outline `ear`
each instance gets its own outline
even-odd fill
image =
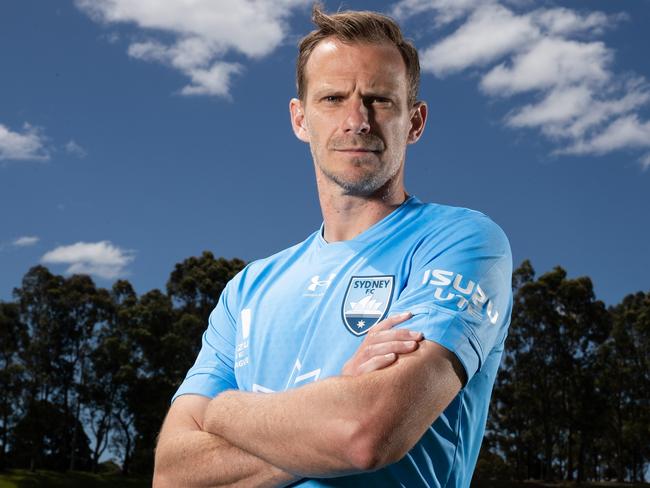
[[[411,110],[411,127],[409,131],[407,142],[410,144],[417,142],[422,134],[426,123],[427,115],[427,107],[426,103],[422,101],[418,101]]]
[[[297,138],[304,142],[309,143],[310,141],[309,132],[306,123],[305,114],[302,102],[296,98],[292,98],[289,105],[292,128]]]

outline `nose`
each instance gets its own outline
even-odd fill
[[[362,100],[355,100],[353,99],[349,101],[348,113],[345,122],[345,132],[357,134],[366,134],[370,132],[369,115],[368,107],[364,104]]]

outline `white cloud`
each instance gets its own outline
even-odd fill
[[[181,93],[187,95],[203,95],[228,96],[233,76],[241,72],[242,65],[223,60],[228,53],[233,52],[255,59],[268,55],[283,42],[289,32],[288,19],[294,9],[310,5],[312,0],[197,0],[75,0],[77,7],[99,22],[109,24],[130,23],[147,32],[151,39],[132,43],[128,50],[129,55],[138,59],[163,63],[177,69],[191,79],[191,83],[182,89]],[[174,38],[171,42],[155,37],[161,35]]]
[[[87,274],[107,279],[113,279],[126,274],[126,266],[134,260],[133,252],[119,248],[107,240],[94,243],[78,242],[72,245],[60,246],[48,252],[41,258],[41,262],[48,264],[64,264],[69,265],[65,271],[69,274]]]
[[[451,0],[400,0],[393,9],[393,13],[404,19],[430,11],[433,16],[433,25],[438,28],[455,21],[453,32],[442,35],[431,45],[422,50],[422,69],[442,78],[468,69],[479,75],[479,87],[485,95],[502,99],[518,96],[503,122],[512,129],[523,128],[536,129],[556,145],[555,154],[604,154],[610,151],[650,147],[649,121],[642,119],[641,110],[650,103],[650,84],[642,77],[613,71],[615,51],[596,37],[629,17],[625,13],[610,15],[596,11],[578,11],[566,8],[534,8],[536,2],[487,0],[483,2],[464,0],[456,4]],[[649,163],[647,153],[639,160],[646,168]]]
[[[441,26],[452,22],[464,16],[479,6],[491,3],[487,0],[402,0],[395,5],[391,11],[391,15],[400,20],[405,20],[411,17],[427,12],[432,12],[435,24]]]
[[[0,160],[20,160],[43,161],[49,159],[49,153],[45,145],[47,141],[39,129],[25,122],[22,133],[9,130],[5,125],[0,124]]]
[[[514,57],[512,61],[512,68],[502,64],[491,69],[483,78],[481,82],[481,88],[489,94],[506,96],[523,91],[552,89],[558,86],[562,86],[582,84],[586,85],[599,84],[608,80],[610,76],[607,66],[611,59],[611,52],[600,42],[579,42],[555,38],[543,38],[532,46],[529,50]]]
[[[542,9],[532,12],[531,16],[540,27],[552,35],[566,36],[580,33],[601,34],[607,27],[611,26],[607,15],[601,12],[592,12],[583,16],[572,10],[565,8],[552,8],[550,9]],[[627,17],[621,14],[612,16],[612,20],[622,20]]]
[[[191,84],[184,87],[180,92],[185,95],[212,95],[227,96],[229,93],[229,89],[232,75],[241,72],[241,65],[234,63],[216,62],[208,69],[194,69],[189,72],[192,80]]]
[[[537,34],[536,30],[532,27],[529,18],[517,16],[507,9],[501,6],[488,4],[476,10],[462,26],[449,36],[422,52],[422,69],[433,73],[438,76],[444,76],[451,73],[457,72],[474,65],[481,66],[498,59],[518,48],[524,43],[530,42]]]
[[[593,135],[589,139],[576,141],[574,144],[560,151],[561,153],[576,154],[602,154],[621,149],[630,148],[650,148],[650,121],[644,122],[640,121],[637,115],[626,115],[615,120],[600,132]]]
[[[174,67],[184,71],[208,64],[216,53],[218,46],[211,45],[208,41],[198,37],[193,37],[178,41],[177,43],[171,46],[167,46],[157,41],[150,41],[131,44],[128,50],[128,54],[133,57],[149,61],[156,61],[169,64]]]
[[[70,140],[65,146],[65,150],[67,153],[80,158],[83,158],[87,156],[87,151],[81,146],[73,140]]]
[[[606,92],[604,98],[598,99],[599,94],[593,89],[584,85],[564,87],[558,87],[546,93],[542,100],[535,104],[529,104],[515,110],[506,117],[506,121],[509,126],[517,128],[527,127],[540,129],[547,136],[558,139],[578,139],[584,137],[587,131],[600,125],[611,119],[634,111],[638,108],[650,102],[650,91],[647,86],[638,80],[630,80],[615,92],[621,93],[611,95]]]
[[[24,236],[16,239],[12,242],[12,245],[18,247],[26,247],[34,245],[40,241],[39,237],[33,236]]]
[[[556,88],[549,92],[539,103],[526,105],[512,113],[507,119],[508,124],[514,127],[540,127],[543,131],[545,127],[554,127],[557,125],[564,125],[569,121],[573,120],[576,114],[585,112],[592,101],[592,92],[589,88],[582,86],[574,86],[572,87]]]

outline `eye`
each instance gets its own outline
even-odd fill
[[[374,96],[369,99],[369,102],[374,105],[387,105],[391,103],[391,100],[387,98],[378,96]]]
[[[342,99],[342,97],[338,95],[330,95],[323,97],[323,99],[322,100],[328,103],[336,103],[341,101]]]

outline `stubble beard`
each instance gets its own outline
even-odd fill
[[[331,170],[328,166],[321,163],[317,155],[317,150],[312,145],[311,150],[313,159],[318,169],[324,177],[335,184],[341,191],[341,195],[367,197],[377,193],[381,189],[396,175],[399,170],[398,164],[393,172],[390,167],[380,161],[370,161],[363,157],[352,158],[347,164],[352,166],[357,174],[353,177],[346,177],[345,171],[337,172]],[[382,140],[372,134],[358,135],[351,138],[340,138],[330,141],[327,146],[329,150],[335,150],[339,148],[345,148],[356,147],[379,151],[383,151],[385,147]]]
[[[386,183],[393,175],[386,175],[381,166],[374,171],[369,170],[354,178],[345,175],[330,171],[325,167],[317,162],[318,167],[323,175],[340,189],[342,195],[365,197],[375,194],[379,189],[383,187]],[[351,164],[357,167],[368,164],[359,160],[352,160]]]

